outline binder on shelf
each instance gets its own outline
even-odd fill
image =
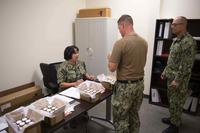
[[[193,38],[198,41],[200,41],[200,37],[196,37],[194,36]]]
[[[193,97],[192,100],[192,102],[190,110],[192,112],[196,112],[197,110],[198,102],[198,98],[197,97]]]
[[[163,45],[163,41],[161,40],[160,39],[157,43],[156,55],[161,56],[162,55]]]
[[[184,105],[183,108],[183,109],[188,110],[189,110],[190,107],[192,103],[193,98],[191,97],[193,96],[189,96],[186,100]]]
[[[164,24],[162,22],[159,24],[159,28],[158,37],[162,38],[163,29],[164,25],[163,27]]]
[[[170,30],[170,22],[165,22],[164,34],[163,38],[169,38]]]
[[[151,91],[152,95],[151,93],[152,102],[156,102],[157,103],[161,102],[160,97],[160,96],[157,89],[154,88],[153,87]]]
[[[200,60],[200,53],[197,53],[195,56],[195,60]]]

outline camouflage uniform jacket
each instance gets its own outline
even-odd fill
[[[83,79],[83,77],[86,73],[86,67],[84,62],[78,61],[77,61],[75,65],[73,65],[68,61],[64,61],[61,65],[60,63],[60,67],[58,67],[57,74],[57,80],[58,84],[62,83],[63,82],[67,82],[69,83],[74,82],[80,79]]]
[[[167,65],[164,71],[164,75],[169,79],[171,80],[182,81],[185,79],[191,78],[190,77],[193,64],[196,52],[196,46],[197,48],[196,42],[192,37],[190,34],[187,33],[180,38],[175,38],[172,44],[170,49],[170,53],[168,58]]]

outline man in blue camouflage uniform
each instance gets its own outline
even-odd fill
[[[196,43],[192,36],[188,33],[187,32],[187,20],[184,16],[179,16],[174,19],[171,25],[172,33],[176,34],[177,37],[174,40],[171,46],[169,55],[167,65],[162,74],[161,75],[161,79],[167,79],[167,83],[168,89],[167,91],[169,103],[169,107],[170,117],[168,118],[164,118],[163,117],[162,122],[170,125],[168,128],[163,131],[163,133],[177,133],[179,132],[179,128],[181,121],[181,117],[183,109],[183,106],[190,91],[188,87],[189,79],[190,81],[191,72],[196,52]]]
[[[107,56],[109,61],[108,66],[110,71],[113,72],[117,69],[117,80],[115,84],[114,84],[112,101],[113,117],[114,124],[116,133],[139,133],[140,123],[139,116],[138,112],[142,103],[144,86],[144,79],[143,81],[144,73],[144,67],[146,63],[147,47],[147,42],[134,31],[133,26],[133,21],[130,15],[122,15],[118,21],[118,27],[121,34],[122,38],[115,43],[112,52],[111,56]]]

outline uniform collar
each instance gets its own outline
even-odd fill
[[[181,41],[184,37],[188,35],[188,32],[187,32],[183,34],[179,37],[177,37],[176,36],[175,41]]]
[[[127,33],[127,36],[133,36],[138,35],[136,33],[132,31],[132,33],[131,31],[128,35]]]

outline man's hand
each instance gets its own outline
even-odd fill
[[[166,77],[164,73],[162,73],[160,77],[162,80],[166,79]]]
[[[175,80],[173,80],[170,85],[171,87],[176,88],[178,87],[179,83]]]
[[[111,55],[109,54],[107,55],[108,63],[108,67],[110,71],[111,72],[112,72],[116,71],[118,67],[118,63],[114,63],[110,62],[110,59]]]

